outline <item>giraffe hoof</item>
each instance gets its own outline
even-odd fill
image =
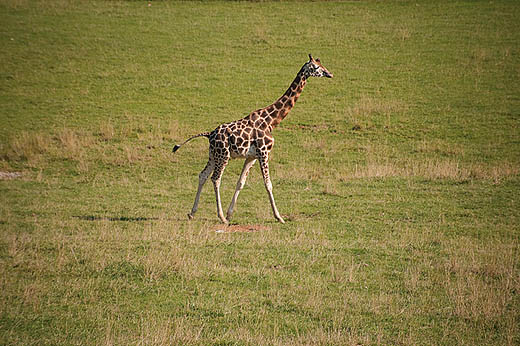
[[[188,213],[187,215],[189,220],[191,220],[195,217],[190,213]]]
[[[280,222],[280,223],[285,224],[285,222],[283,218],[280,217],[276,219]]]

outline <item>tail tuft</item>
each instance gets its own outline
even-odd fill
[[[179,145],[175,145],[173,148],[172,152],[176,152],[181,146]]]

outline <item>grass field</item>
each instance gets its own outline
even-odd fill
[[[0,344],[19,345],[208,345],[434,345],[516,345],[520,343],[520,9],[518,1],[248,2],[44,1],[0,0]],[[196,139],[173,155],[171,147],[192,135],[240,118],[280,97],[310,54],[319,57],[335,78],[310,80],[291,113],[274,132],[276,143],[270,165],[276,203],[287,224],[274,221],[258,166],[254,167],[238,202],[231,228],[218,223],[211,182],[206,185],[196,219],[186,220],[197,188],[198,174],[207,161],[207,139]],[[221,189],[225,209],[229,203],[243,163],[233,160],[225,171]]]

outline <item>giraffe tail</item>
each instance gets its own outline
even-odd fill
[[[210,134],[210,132],[204,132],[191,137],[179,145],[175,145],[173,148],[172,152],[176,152],[180,147],[193,139],[204,136],[205,137],[209,138]]]

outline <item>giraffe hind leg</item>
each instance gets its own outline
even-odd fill
[[[194,204],[190,213],[188,213],[188,217],[189,219],[193,219],[194,215],[197,211],[201,193],[203,187],[208,178],[213,171],[215,166],[214,161],[212,158],[210,158],[204,169],[200,172],[199,177],[199,183],[197,193],[195,199]]]
[[[228,220],[224,217],[224,213],[223,213],[220,195],[220,190],[221,178],[223,174],[225,168],[228,162],[228,158],[218,163],[216,163],[215,168],[213,172],[212,178],[211,178],[214,186],[217,208],[217,214],[220,219],[224,224],[228,224]]]

